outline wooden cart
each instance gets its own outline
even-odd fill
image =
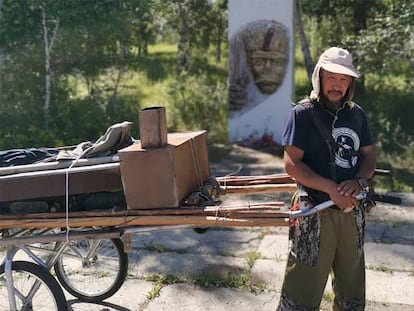
[[[282,211],[283,202],[266,202],[240,206],[224,204],[221,199],[224,195],[262,193],[281,191],[294,191],[296,187],[291,178],[285,174],[261,176],[213,177],[203,178],[203,184],[198,186],[179,201],[178,206],[165,206],[145,208],[130,208],[125,193],[125,181],[122,177],[121,163],[118,156],[97,159],[81,159],[71,162],[56,162],[0,168],[0,248],[6,252],[0,268],[1,289],[0,294],[10,302],[4,310],[21,310],[25,304],[41,309],[67,310],[66,302],[61,285],[73,295],[86,301],[96,302],[110,297],[121,287],[127,273],[127,252],[129,235],[144,230],[162,230],[178,226],[191,226],[199,228],[218,226],[287,226],[287,212]],[[96,269],[102,269],[102,262],[106,265],[108,284],[94,280],[94,288],[82,286],[87,279],[96,278]],[[82,280],[74,280],[70,265],[78,265],[82,270]],[[53,268],[59,282],[49,273]],[[24,253],[26,260],[17,260]],[[176,192],[180,191],[175,183]],[[24,288],[30,288],[24,293]]]

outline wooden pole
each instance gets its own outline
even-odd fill
[[[222,193],[225,194],[242,194],[242,195],[262,193],[288,192],[294,192],[297,188],[296,184],[256,184],[258,185],[238,186],[225,186],[221,187]]]
[[[216,179],[220,185],[229,185],[233,186],[242,185],[247,186],[245,185],[262,184],[270,184],[295,183],[295,180],[286,173],[281,173],[277,174],[263,175],[249,176],[245,176],[241,175],[237,176],[232,176],[216,177]]]
[[[68,221],[70,228],[81,227],[91,227],[95,226],[100,227],[108,226],[113,227],[140,226],[152,226],[175,225],[207,226],[228,227],[276,226],[289,226],[287,218],[270,218],[266,217],[262,218],[243,218],[237,219],[233,218],[209,216],[181,216],[177,217],[167,216],[128,216],[124,217],[115,216],[111,217],[100,217],[78,218],[70,218]],[[19,228],[65,228],[67,224],[65,219],[24,219],[20,220],[2,220],[1,225],[2,229]]]

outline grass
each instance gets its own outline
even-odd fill
[[[151,55],[159,54],[164,55],[175,55],[177,52],[177,46],[176,44],[172,44],[160,43],[162,44],[149,45],[148,48],[148,53]]]
[[[178,254],[185,254],[187,251],[184,249],[174,249],[174,250],[166,248],[164,245],[160,244],[154,244],[151,242],[149,243],[144,243],[144,249],[150,252],[161,253],[167,252],[170,251],[170,252],[172,251]]]
[[[152,242],[148,244],[144,243],[144,249],[151,252],[162,253],[166,252],[165,251],[165,247],[163,245],[159,244],[152,244]]]
[[[250,271],[254,264],[256,260],[261,258],[261,254],[255,251],[251,251],[253,252],[249,252],[247,256],[247,260],[248,270]]]
[[[269,290],[265,285],[258,284],[254,284],[250,273],[246,271],[239,274],[228,273],[224,278],[214,277],[207,275],[192,278],[185,276],[175,276],[167,274],[153,274],[142,277],[144,281],[154,282],[154,286],[147,294],[147,298],[151,300],[159,296],[161,289],[167,285],[175,284],[179,283],[196,285],[202,287],[232,288],[236,288],[255,293]]]
[[[251,274],[246,272],[240,274],[236,274],[228,273],[225,278],[216,278],[208,276],[205,276],[198,278],[193,279],[191,282],[196,285],[203,287],[209,287],[211,286],[223,288],[237,288],[256,293],[261,292],[267,290],[266,286],[259,284],[253,284]]]
[[[366,268],[373,271],[388,273],[391,274],[393,273],[393,270],[390,268],[384,265],[379,265],[377,266],[371,265]]]
[[[182,283],[182,281],[177,277],[171,275],[167,275],[154,274],[144,277],[144,280],[148,281],[155,282],[154,286],[147,294],[147,299],[151,300],[159,296],[161,289],[166,285],[178,283]]]
[[[152,289],[146,294],[147,299],[152,300],[157,297],[159,296],[160,292],[163,287],[163,285],[158,283],[156,283]]]

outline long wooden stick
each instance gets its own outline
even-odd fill
[[[89,217],[136,216],[164,216],[168,215],[172,216],[189,215],[204,215],[202,216],[222,214],[229,215],[236,213],[250,212],[265,213],[271,213],[280,211],[281,207],[286,205],[282,202],[271,202],[247,204],[219,205],[201,207],[203,206],[185,206],[178,208],[145,209],[139,210],[125,209],[115,210],[75,211],[76,212],[69,212],[68,217],[70,218],[83,217],[87,218]],[[55,212],[53,213],[18,214],[10,214],[0,215],[0,229],[2,220],[25,219],[45,219],[66,218],[66,213],[62,212]]]
[[[295,183],[294,179],[284,172],[279,174],[260,175],[252,176],[242,175],[238,176],[218,177],[216,179],[220,185],[241,185],[256,184],[261,183],[259,184],[272,183]]]
[[[256,218],[234,219],[224,217],[204,216],[182,216],[178,217],[164,216],[130,216],[122,217],[117,216],[113,217],[74,218],[67,219],[69,226],[73,228],[78,227],[94,227],[92,226],[102,227],[107,226],[112,227],[135,226],[151,226],[174,225],[208,226],[227,227],[241,227],[264,226],[287,226],[288,222],[286,218]],[[24,219],[20,220],[5,220],[1,221],[1,228],[5,229],[18,228],[53,228],[66,227],[67,224],[65,219],[37,219],[35,220]]]
[[[296,184],[291,183],[293,184],[273,184],[259,185],[237,186],[229,186],[221,187],[223,193],[226,194],[248,194],[263,193],[286,192],[292,192],[296,191],[297,187]]]

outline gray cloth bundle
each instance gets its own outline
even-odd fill
[[[56,158],[58,160],[72,160],[82,158],[102,157],[114,155],[120,149],[130,145],[135,141],[131,136],[132,122],[124,121],[124,122],[115,124],[109,127],[106,131],[104,135],[99,138],[96,142],[83,142],[79,144],[72,150],[60,150]]]

